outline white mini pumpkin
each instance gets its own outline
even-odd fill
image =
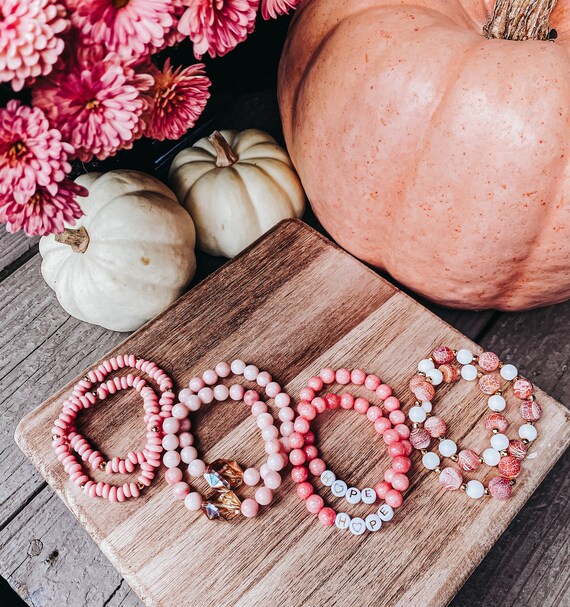
[[[137,328],[170,305],[187,287],[194,275],[196,267],[195,248],[195,230],[191,217],[180,205],[172,191],[154,177],[137,171],[117,170],[106,173],[90,173],[81,176],[75,181],[89,189],[89,196],[78,199],[85,214],[73,227],[67,227],[63,234],[44,237],[39,241],[42,260],[41,272],[48,285],[54,290],[61,305],[69,314],[79,319],[116,331],[130,331]]]
[[[271,136],[257,129],[250,129],[242,132],[227,130],[214,132],[211,137],[201,139],[191,147],[182,151],[175,157],[170,170],[169,182],[181,202],[189,212],[196,226],[198,248],[214,256],[233,257],[283,219],[303,216],[305,206],[305,194],[287,152],[277,144]]]

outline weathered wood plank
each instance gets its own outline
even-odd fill
[[[0,223],[0,274],[4,270],[11,264],[17,261],[20,257],[24,255],[39,242],[39,237],[26,237],[22,231],[15,233],[10,233],[6,231],[5,227]]]

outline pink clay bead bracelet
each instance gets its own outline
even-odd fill
[[[112,502],[123,502],[128,498],[137,498],[144,487],[149,486],[154,478],[156,469],[160,464],[162,449],[161,425],[164,419],[170,416],[174,401],[173,384],[169,376],[154,363],[128,354],[104,360],[97,368],[89,371],[86,376],[75,385],[71,393],[63,402],[62,410],[52,429],[53,446],[59,460],[72,481],[91,497],[101,497]],[[132,387],[143,397],[144,420],[147,430],[145,447],[139,451],[130,451],[125,458],[116,456],[106,462],[99,450],[92,448],[87,439],[77,431],[75,424],[78,413],[116,393]],[[84,470],[84,466],[111,474],[131,474],[139,467],[140,471],[135,482],[126,482],[118,486],[105,482],[91,480]],[[144,372],[159,385],[160,398],[140,375],[129,374],[104,381],[111,372],[129,368]]]
[[[192,491],[189,483],[184,481],[181,464],[187,464],[189,475],[196,478],[208,474],[205,462],[198,457],[198,453],[194,446],[194,437],[191,432],[190,416],[204,404],[228,400],[243,401],[250,409],[265,442],[267,461],[258,469],[251,467],[243,471],[243,484],[253,487],[263,480],[264,486],[257,488],[253,499],[249,498],[240,502],[232,492],[234,514],[240,513],[249,518],[256,516],[260,506],[269,505],[273,499],[273,491],[279,487],[282,481],[280,472],[287,464],[288,444],[274,424],[274,420],[265,402],[261,401],[256,390],[247,390],[237,382],[228,387],[218,382],[233,375],[240,376],[262,388],[268,398],[273,399],[279,410],[279,418],[284,424],[291,423],[295,412],[289,407],[290,398],[272,378],[270,374],[238,359],[231,363],[221,362],[212,369],[206,370],[201,377],[193,377],[189,382],[189,387],[180,391],[179,401],[172,410],[172,417],[164,421],[163,428],[165,434],[162,444],[166,450],[162,461],[168,469],[165,478],[173,488],[174,498],[183,500],[187,509],[193,511],[201,510],[210,518],[219,518],[216,506],[208,505],[209,501],[196,491]],[[228,463],[227,459],[217,461]],[[180,427],[185,422],[185,428]]]
[[[409,485],[407,474],[411,467],[409,456],[412,451],[412,446],[408,439],[410,433],[408,427],[404,424],[405,416],[400,410],[400,401],[392,395],[392,389],[376,376],[367,374],[359,369],[352,370],[327,368],[309,380],[307,387],[301,391],[292,433],[288,437],[291,449],[289,459],[293,465],[292,478],[297,484],[297,494],[303,499],[308,510],[317,515],[320,523],[326,526],[336,525],[340,530],[349,529],[355,535],[380,529],[382,522],[392,520],[395,510],[403,504],[403,493]],[[328,469],[324,461],[319,457],[318,450],[314,444],[315,437],[311,429],[311,423],[318,415],[328,409],[353,409],[358,413],[367,417],[374,425],[376,431],[382,435],[393,463],[376,487],[361,490],[349,486]],[[324,486],[328,486],[335,497],[344,497],[351,505],[361,501],[373,505],[377,497],[386,501],[376,512],[364,518],[352,518],[344,512],[337,512],[329,507],[325,507],[323,499],[315,493],[314,487],[308,479],[310,475],[319,477]],[[322,397],[318,396],[325,386],[335,382],[343,386],[349,385],[364,386],[380,399],[381,406],[371,405],[367,399],[347,393],[340,395],[328,393]]]

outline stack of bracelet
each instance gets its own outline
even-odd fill
[[[133,355],[119,355],[103,362],[75,385],[71,394],[63,402],[62,410],[52,429],[53,446],[58,457],[72,481],[91,497],[101,497],[112,502],[123,502],[128,498],[138,497],[141,490],[150,485],[155,475],[155,470],[159,466],[162,449],[161,425],[164,418],[170,416],[174,399],[172,380],[155,363],[137,358]],[[123,458],[116,456],[106,463],[100,451],[92,448],[86,438],[78,432],[75,424],[78,413],[117,392],[133,387],[143,398],[144,420],[147,427],[147,440],[143,451],[131,451]],[[90,480],[83,468],[84,464],[94,470],[98,469],[109,474],[130,474],[139,466],[141,471],[135,482],[126,482],[121,485],[112,485],[106,482]],[[132,373],[104,381],[109,373],[126,368],[142,371],[157,383],[161,393],[159,397],[143,378]]]
[[[300,391],[300,401],[297,407],[298,415],[294,421],[292,433],[287,428],[284,433],[288,438],[291,449],[289,459],[293,465],[292,478],[297,484],[297,494],[303,499],[309,512],[317,515],[320,523],[326,526],[336,525],[340,530],[349,529],[355,535],[360,535],[366,531],[377,531],[384,521],[392,520],[395,509],[403,504],[402,492],[410,486],[407,474],[411,466],[409,456],[412,451],[412,444],[407,440],[410,434],[409,428],[405,425],[405,415],[400,409],[400,401],[392,395],[391,388],[374,375],[368,375],[362,370],[333,369],[327,368],[309,380],[307,387]],[[350,487],[327,468],[314,443],[315,437],[310,424],[318,415],[328,409],[338,409],[353,409],[358,413],[366,416],[374,425],[376,431],[381,434],[392,458],[391,467],[384,473],[384,480],[378,483],[374,489]],[[314,487],[308,479],[310,474],[320,478],[323,485],[329,487],[335,497],[344,497],[351,505],[362,501],[367,504],[374,504],[377,497],[386,502],[364,519],[358,517],[352,518],[344,512],[337,512],[329,507],[325,507],[323,499],[315,493]],[[328,393],[321,397],[317,395],[325,386],[336,382],[344,386],[350,384],[366,387],[382,401],[382,406],[371,406],[367,399],[361,397],[355,398],[351,393],[345,393],[340,396]],[[383,410],[389,416],[384,418]]]
[[[289,407],[290,398],[272,378],[270,374],[240,360],[235,360],[230,364],[221,361],[212,369],[205,371],[201,377],[195,377],[190,380],[188,388],[181,390],[178,403],[172,408],[172,417],[164,421],[163,428],[165,435],[162,443],[166,451],[162,460],[167,468],[166,481],[173,486],[174,497],[183,501],[189,511],[201,511],[210,519],[232,519],[240,514],[246,517],[253,517],[258,514],[259,506],[269,505],[273,499],[273,491],[279,487],[282,481],[280,471],[287,465],[286,444],[279,440],[279,430],[275,427],[273,417],[268,411],[267,404],[260,400],[258,392],[254,390],[245,390],[242,385],[235,383],[229,387],[217,383],[220,378],[227,378],[233,373],[255,383],[264,390],[267,397],[272,398],[279,409],[279,419],[283,422],[281,428],[292,426],[294,411]],[[235,460],[217,460],[208,466],[198,455],[191,430],[191,414],[212,401],[224,401],[229,398],[235,401],[242,401],[249,407],[264,440],[268,459],[259,469],[251,468],[243,470]],[[206,497],[195,491],[183,479],[181,464],[186,464],[190,476],[197,478],[203,476],[213,493]],[[258,484],[262,478],[264,486],[257,488],[253,499],[249,498],[241,501],[234,490],[244,484],[252,487]]]
[[[528,443],[537,438],[537,431],[533,423],[541,417],[541,406],[535,401],[533,384],[528,380],[519,376],[516,367],[511,364],[503,364],[497,355],[487,351],[477,357],[468,349],[456,351],[444,346],[434,350],[430,357],[418,363],[418,373],[410,382],[410,388],[417,401],[409,412],[409,418],[414,426],[410,436],[411,444],[423,453],[422,461],[425,467],[438,473],[440,482],[445,489],[452,490],[462,489],[472,498],[477,499],[487,494],[499,499],[507,499],[511,494],[513,485],[521,470],[521,461],[526,456]],[[435,394],[435,387],[443,383],[452,383],[460,378],[469,381],[478,380],[480,391],[489,396],[488,405],[492,412],[486,418],[485,427],[491,434],[489,447],[480,455],[470,449],[458,450],[456,443],[446,437],[447,425],[441,417],[430,416],[433,406],[431,402]],[[521,400],[520,414],[525,423],[520,426],[518,431],[519,439],[510,439],[504,434],[508,426],[507,420],[501,413],[506,406],[500,378],[512,383],[514,395]],[[464,483],[462,472],[453,466],[440,468],[440,456],[451,458],[465,472],[474,471],[482,463],[497,467],[501,475],[491,479],[486,488],[480,481],[474,480]],[[432,438],[439,439],[438,454],[429,450]]]

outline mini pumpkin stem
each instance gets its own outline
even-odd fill
[[[85,253],[88,247],[90,240],[88,233],[85,227],[83,226],[77,229],[65,228],[63,232],[55,235],[55,240],[60,243],[65,244],[70,246],[75,253]]]
[[[551,30],[549,23],[550,16],[558,0],[496,0],[493,15],[483,29],[484,35],[489,38],[512,40],[549,40]]]
[[[217,154],[216,163],[216,167],[229,167],[236,163],[239,159],[226,139],[220,132],[216,130],[210,135],[209,140],[213,146]]]

